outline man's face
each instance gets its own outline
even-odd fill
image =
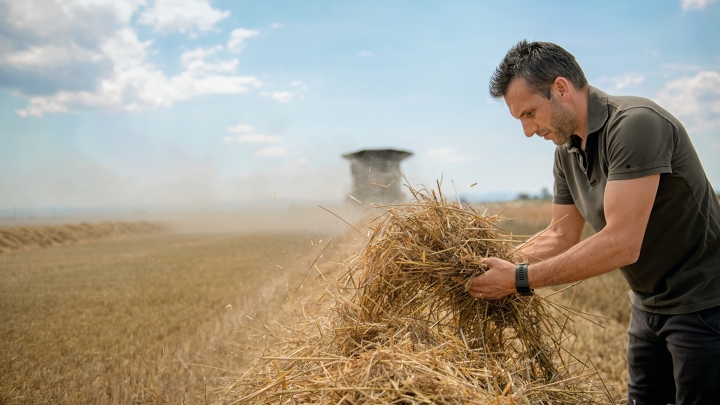
[[[549,100],[529,88],[524,79],[515,79],[511,83],[504,98],[512,116],[521,121],[525,135],[530,137],[536,134],[559,145],[566,143],[579,125],[579,120],[573,113],[558,100],[554,91]]]

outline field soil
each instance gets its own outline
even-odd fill
[[[348,257],[362,249],[367,238],[333,217],[332,227],[287,226],[285,233],[274,225],[265,230],[259,225],[244,233],[230,233],[219,225],[201,232],[202,220],[187,221],[172,232],[93,241],[77,244],[0,254],[0,403],[17,404],[46,403],[71,404],[230,403],[238,399],[224,397],[226,381],[247,367],[246,347],[272,344],[271,332],[293,324],[299,317],[322,316],[323,278],[331,282],[344,271]],[[587,281],[551,298],[591,315],[567,321],[579,337],[573,346],[578,357],[589,358],[598,369],[614,398],[624,398],[626,329],[629,316],[625,282],[617,271]],[[538,202],[509,205],[504,215],[513,218],[505,227],[516,235],[530,235],[549,223],[550,204]],[[213,214],[207,222],[226,224],[241,217],[223,221],[221,214]],[[490,213],[500,211],[504,206],[487,206]]]

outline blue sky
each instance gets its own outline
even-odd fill
[[[527,139],[503,103],[488,98],[487,80],[508,49],[521,39],[552,41],[574,53],[592,84],[612,94],[631,94],[653,98],[685,122],[712,184],[720,189],[720,6],[714,0],[493,2],[471,1],[362,1],[50,0],[0,0],[0,208],[139,206],[144,205],[198,206],[277,199],[292,201],[344,199],[350,188],[349,164],[339,155],[364,148],[393,147],[415,152],[402,166],[411,182],[430,184],[443,175],[447,186],[453,179],[460,194],[536,192],[552,185],[553,144],[539,138]]]

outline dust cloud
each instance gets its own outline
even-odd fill
[[[223,211],[217,210],[193,211],[161,214],[153,216],[154,220],[167,224],[174,232],[185,233],[221,233],[240,234],[263,233],[295,233],[302,232],[316,234],[337,234],[346,230],[357,232],[347,223],[355,225],[363,219],[375,214],[377,209],[357,204],[336,202],[329,204],[317,204],[313,203],[297,204],[277,208],[260,204],[238,211]]]

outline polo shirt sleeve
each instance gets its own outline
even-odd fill
[[[643,107],[636,107],[621,112],[609,125],[607,142],[608,181],[634,179],[656,174],[672,173],[671,160],[674,150],[676,133],[671,123],[649,108]]]
[[[565,146],[560,146],[556,148],[555,154],[553,174],[554,174],[554,189],[553,204],[570,205],[575,204],[570,191],[560,157],[560,153],[568,153],[562,150]]]

